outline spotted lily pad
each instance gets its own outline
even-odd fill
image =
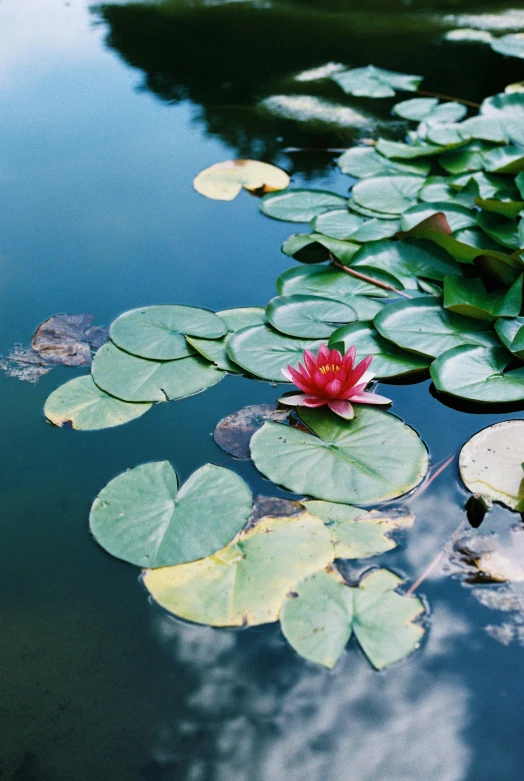
[[[217,163],[200,172],[194,179],[193,186],[200,194],[213,199],[229,201],[235,198],[240,192],[243,187],[249,191],[263,193],[287,188],[290,181],[287,173],[273,165],[254,160],[237,159]]]
[[[269,479],[296,493],[335,502],[362,504],[384,501],[403,495],[417,485],[425,475],[428,465],[426,448],[414,430],[389,413],[356,405],[355,418],[349,422],[324,409],[301,408],[299,418],[312,430],[312,434],[268,421],[252,438],[250,448],[255,466]]]
[[[44,408],[44,414],[49,421],[60,427],[71,428],[79,430],[97,430],[117,426],[138,418],[150,409],[152,405],[148,403],[128,403],[113,397],[98,388],[93,381],[90,375],[73,379],[56,389],[47,399]]]
[[[481,495],[490,502],[501,502],[513,510],[524,511],[524,471],[523,467],[524,457],[524,420],[507,420],[492,425],[475,434],[462,448],[459,459],[460,474],[465,485],[472,493]]]
[[[230,544],[213,555],[190,564],[149,570],[144,573],[144,584],[154,599],[163,607],[180,618],[213,626],[233,626],[256,625],[277,621],[286,596],[298,581],[330,563],[334,554],[329,532],[320,520],[304,510],[288,517],[269,515],[258,520],[254,526],[245,530]]]
[[[425,611],[421,600],[415,597],[402,596],[394,591],[403,582],[390,571],[382,569],[373,572],[361,581],[358,587],[349,587],[336,570],[321,571],[310,576],[295,586],[293,593],[287,600],[282,611],[281,622],[283,633],[293,648],[305,658],[330,668],[334,667],[353,633],[372,665],[379,670],[405,657],[415,649],[424,633],[423,627],[413,621]]]
[[[437,390],[462,398],[474,401],[493,403],[524,401],[524,367],[508,370],[508,366],[514,357],[502,347],[462,346],[444,352],[431,366],[431,376]]]
[[[251,511],[252,495],[244,481],[232,471],[208,463],[191,475],[179,490],[177,476],[168,461],[160,461],[141,465],[125,472],[109,482],[94,501],[90,515],[90,528],[97,542],[112,555],[139,566],[162,567],[197,560],[216,552],[232,539],[246,524]]]

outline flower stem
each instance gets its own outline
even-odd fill
[[[468,106],[476,108],[480,108],[480,104],[470,101],[443,94],[441,94],[429,91],[420,90],[416,90],[416,94],[424,96],[437,98],[442,100],[446,100],[461,103]]]
[[[332,264],[339,269],[351,275],[368,283],[393,292],[398,295],[412,300],[412,296],[407,293],[396,288],[384,282],[379,281],[373,278],[345,266],[338,261],[330,254]]]

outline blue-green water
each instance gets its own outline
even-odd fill
[[[19,781],[299,781],[516,781],[523,776],[523,649],[516,638],[505,646],[484,629],[508,621],[508,615],[482,605],[471,590],[439,569],[421,587],[430,607],[429,630],[421,648],[404,662],[376,674],[354,644],[331,673],[299,659],[286,644],[277,625],[239,631],[215,630],[179,622],[148,601],[135,569],[107,556],[89,537],[86,517],[95,494],[118,472],[145,461],[169,459],[183,479],[204,462],[227,461],[210,436],[219,419],[247,404],[273,401],[278,393],[271,385],[231,376],[202,395],[161,406],[129,425],[96,433],[71,432],[46,425],[41,409],[49,392],[81,370],[56,368],[34,386],[0,374],[2,450],[0,536],[0,777]],[[289,92],[292,73],[335,60],[425,73],[427,88],[478,100],[523,77],[521,61],[502,59],[485,47],[442,43],[446,15],[500,11],[499,4],[444,4],[436,8],[387,3],[333,3],[328,11],[317,5],[173,5],[166,15],[154,4],[119,4],[95,12],[82,0],[4,0],[0,5],[0,285],[0,355],[17,342],[27,343],[37,324],[55,312],[93,312],[97,324],[109,323],[121,311],[145,304],[176,302],[218,309],[266,303],[274,294],[274,279],[292,263],[278,248],[294,226],[265,219],[247,193],[230,203],[206,200],[192,190],[193,175],[215,161],[247,154],[280,163],[293,174],[293,181],[347,192],[347,181],[333,167],[334,154],[281,152],[286,147],[345,146],[356,133],[345,128],[280,120],[255,110],[258,99]],[[415,528],[383,562],[409,580],[418,576],[460,522],[465,494],[452,467],[408,506],[417,517]],[[454,411],[428,393],[427,384],[387,386],[394,411],[420,432],[436,462],[456,450],[470,435],[491,422],[524,413],[476,414]],[[255,491],[281,495],[246,461],[235,466]],[[482,529],[489,533],[508,523],[508,513],[499,508],[490,513]],[[356,101],[384,122],[389,109]],[[308,95],[312,85],[292,88]]]

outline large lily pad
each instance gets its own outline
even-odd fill
[[[308,222],[318,215],[326,211],[345,208],[347,202],[344,197],[328,191],[318,190],[297,189],[279,193],[266,195],[260,202],[260,209],[266,215],[275,219],[294,222]]]
[[[112,341],[123,350],[134,355],[151,360],[169,360],[186,357],[195,353],[187,344],[184,334],[212,339],[218,339],[226,334],[227,326],[218,316],[208,310],[180,305],[160,305],[131,310],[121,315],[110,325],[110,336]]]
[[[269,323],[280,332],[294,337],[311,338],[326,338],[341,324],[352,322],[358,319],[357,312],[350,306],[338,300],[324,297],[297,294],[274,297],[268,304],[266,308],[266,316]]]
[[[329,346],[332,347],[341,341],[344,345],[344,352],[355,344],[358,357],[373,356],[373,360],[370,368],[377,378],[388,378],[402,376],[428,369],[431,361],[427,358],[404,350],[390,341],[382,337],[370,323],[354,323],[342,327],[333,332],[329,341]]]
[[[403,301],[389,305],[375,317],[374,324],[381,335],[401,347],[429,357],[435,357],[452,348],[461,345],[473,345],[494,346],[498,344],[498,339],[492,328],[490,323],[472,319],[446,310],[437,302],[427,297],[412,301]]]
[[[231,361],[227,354],[226,347],[227,335],[248,326],[266,323],[265,309],[257,307],[244,307],[217,312],[218,316],[227,324],[228,334],[220,339],[205,339],[187,336],[186,340],[198,353],[224,371],[238,373],[242,370]]]
[[[354,420],[346,421],[324,409],[300,408],[300,418],[312,431],[314,435],[269,421],[252,437],[250,448],[255,466],[269,479],[296,493],[335,502],[366,504],[383,501],[403,495],[417,485],[425,475],[428,465],[426,448],[415,431],[391,414],[357,405]]]
[[[497,403],[524,401],[524,367],[508,370],[506,369],[514,357],[502,347],[461,346],[444,352],[432,365],[430,369],[432,379],[437,390],[473,401]]]
[[[460,474],[465,485],[472,493],[481,495],[490,502],[494,501],[501,502],[513,510],[524,511],[524,472],[523,468],[524,456],[524,420],[507,420],[492,425],[475,434],[462,448],[459,459]]]
[[[99,350],[93,361],[91,373],[96,384],[104,391],[124,401],[139,402],[169,401],[184,398],[200,392],[216,384],[224,377],[225,373],[199,356],[191,356],[170,361],[152,361],[137,357],[121,350],[112,343],[108,343]]]
[[[391,538],[390,533],[402,528],[411,528],[414,522],[414,516],[405,514],[385,514],[375,510],[368,512],[350,505],[316,500],[303,501],[303,506],[311,513],[321,519],[329,529],[335,548],[335,555],[337,559],[364,559],[378,555],[396,547],[397,543]]]
[[[409,239],[400,241],[394,241],[384,240],[367,244],[356,254],[351,263],[351,267],[358,271],[363,267],[381,270],[397,278],[405,288],[412,290],[417,289],[417,283],[416,276],[435,281],[442,281],[447,275],[461,275],[460,267],[445,251],[429,242],[422,240],[414,242]]]
[[[152,405],[148,403],[128,403],[113,397],[98,388],[93,381],[91,376],[87,375],[73,379],[53,391],[46,401],[44,408],[44,413],[47,419],[59,427],[71,428],[79,430],[97,430],[117,426],[138,418],[150,409]]]
[[[317,352],[322,343],[322,339],[303,339],[293,338],[280,333],[269,326],[261,325],[241,329],[229,337],[227,343],[227,351],[230,358],[249,373],[266,380],[280,382],[286,382],[281,370],[289,364],[295,366],[303,357],[304,350],[308,349]]]
[[[334,81],[348,94],[375,98],[388,97],[393,97],[398,90],[415,92],[424,77],[390,71],[370,65],[369,66],[334,72],[330,78]]]
[[[418,193],[425,180],[421,177],[416,175],[389,174],[379,175],[357,182],[352,189],[352,198],[363,207],[379,212],[383,212],[391,214],[401,214],[416,203]]]
[[[320,520],[304,510],[298,514],[277,517],[267,516],[259,519],[254,526],[242,532],[237,539],[214,555],[193,563],[172,567],[149,570],[144,574],[144,584],[156,601],[167,610],[184,619],[214,626],[232,626],[255,625],[277,621],[286,596],[298,581],[317,570],[328,565],[333,559],[334,553],[329,532]]]
[[[178,491],[177,476],[168,461],[160,461],[141,465],[125,472],[109,482],[94,501],[90,515],[90,528],[97,542],[113,556],[143,567],[161,567],[193,561],[215,553],[231,540],[245,525],[251,512],[252,496],[247,484],[236,474],[228,469],[210,464],[205,465],[192,474]]]
[[[243,188],[253,192],[261,193],[282,190],[288,187],[290,181],[287,173],[273,165],[254,160],[237,159],[219,162],[203,170],[194,178],[193,185],[196,191],[209,198],[228,201],[235,198]]]
[[[337,163],[343,173],[362,179],[389,172],[427,176],[431,167],[426,161],[398,162],[378,153],[373,147],[357,146],[349,149],[338,159]]]
[[[306,294],[311,295],[317,295],[338,300],[351,305],[351,300],[356,296],[362,296],[388,298],[388,292],[384,289],[341,271],[327,266],[314,266],[289,269],[279,276],[276,283],[278,295]]]
[[[373,572],[360,582],[359,587],[350,587],[343,580],[338,572],[333,570],[319,572],[305,579],[294,588],[294,594],[285,603],[281,617],[282,630],[287,640],[299,654],[310,660],[330,668],[334,667],[353,632],[373,667],[380,669],[405,657],[416,648],[425,630],[421,625],[412,622],[425,611],[421,599],[398,595],[395,591],[402,581],[390,571],[382,569]]]

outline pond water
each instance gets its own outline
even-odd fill
[[[93,433],[67,431],[45,424],[42,405],[53,388],[85,370],[56,368],[34,385],[0,374],[2,417],[2,519],[0,525],[0,777],[20,781],[299,781],[517,781],[523,768],[524,633],[522,612],[491,609],[477,587],[466,586],[445,567],[437,568],[421,587],[430,611],[429,628],[421,647],[403,662],[377,674],[352,642],[333,672],[304,661],[288,647],[277,624],[238,631],[213,629],[180,622],[149,601],[134,568],[107,556],[88,535],[87,516],[93,497],[117,473],[142,462],[169,459],[182,479],[205,462],[225,463],[227,458],[210,436],[220,418],[248,404],[272,402],[278,393],[272,385],[231,376],[202,395],[159,406],[132,424]],[[0,6],[0,148],[0,269],[2,293],[0,355],[28,340],[38,324],[56,312],[92,312],[97,324],[107,324],[122,311],[146,304],[181,303],[214,309],[265,304],[274,294],[274,279],[292,264],[279,247],[295,226],[266,219],[246,192],[230,204],[207,200],[191,189],[195,173],[218,160],[249,156],[283,165],[300,184],[347,193],[347,181],[333,164],[337,153],[283,150],[342,147],[388,123],[390,102],[354,100],[351,106],[365,117],[355,131],[334,108],[329,122],[314,119],[316,100],[341,101],[334,85],[293,80],[294,74],[334,61],[425,74],[424,88],[477,101],[524,77],[520,60],[504,58],[480,44],[444,42],[445,30],[473,26],[510,32],[524,25],[523,12],[493,3],[367,1],[219,3],[111,3],[98,9],[81,0],[3,0]],[[416,515],[416,526],[387,558],[387,566],[410,581],[422,572],[464,517],[465,492],[452,465],[420,495],[403,503]],[[524,415],[520,410],[496,414],[454,409],[432,395],[427,383],[380,386],[394,401],[393,411],[420,432],[435,463],[455,452],[470,435],[492,422]],[[287,495],[264,480],[249,461],[234,465],[256,493]],[[512,525],[519,517],[496,507],[482,525],[486,534]],[[306,97],[299,104],[266,99],[290,95]],[[295,114],[287,120],[274,113],[276,104]]]

